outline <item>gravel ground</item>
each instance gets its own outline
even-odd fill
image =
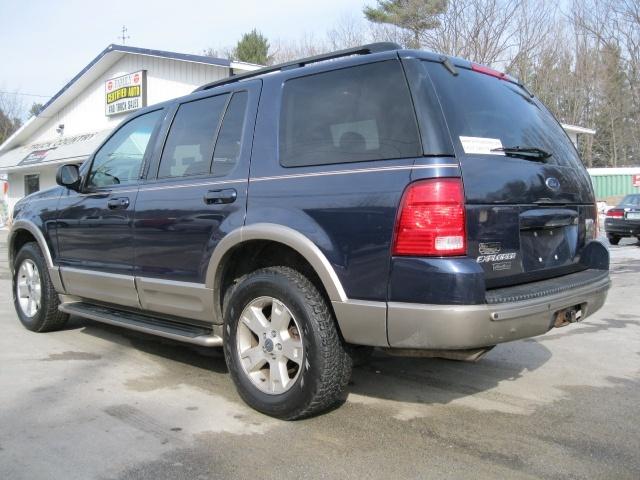
[[[4,259],[0,265],[0,468],[1,479],[90,479],[321,478],[640,478],[640,244],[626,240],[611,248],[613,286],[605,308],[580,324],[557,329],[541,337],[498,346],[477,364],[431,359],[405,359],[376,354],[370,364],[355,369],[347,400],[339,409],[309,420],[287,423],[268,418],[247,408],[236,394],[219,350],[196,349],[74,317],[65,331],[38,335],[21,328],[11,303],[9,270]],[[0,258],[7,258],[3,232]]]

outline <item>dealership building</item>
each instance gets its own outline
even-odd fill
[[[117,45],[110,45],[93,60],[45,104],[39,113],[31,118],[0,146],[0,174],[6,174],[9,185],[6,199],[11,212],[17,200],[26,195],[55,185],[55,175],[59,165],[67,163],[82,163],[108,135],[131,111],[187,94],[203,84],[255,69],[260,66],[225,59]]]

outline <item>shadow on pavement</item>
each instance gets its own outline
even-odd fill
[[[395,357],[377,351],[368,364],[354,368],[351,382],[346,393],[352,393],[369,397],[400,402],[446,404],[456,399],[492,389],[505,380],[514,381],[527,372],[540,368],[551,356],[550,351],[539,342],[518,342],[518,363],[500,357],[500,345],[485,358],[476,363],[459,362],[440,359]],[[68,329],[81,329],[82,333],[136,349],[145,353],[217,373],[227,373],[222,349],[196,347],[108,325],[73,317],[68,324]]]
[[[390,356],[382,352],[376,352],[370,363],[354,369],[350,388],[350,392],[368,397],[401,402],[429,404],[446,404],[456,399],[493,389],[503,381],[515,381],[527,372],[532,371],[540,367],[550,359],[551,353],[546,347],[537,342],[525,343],[520,341],[517,345],[518,353],[518,364],[500,357],[500,345],[477,363],[464,362],[433,358],[411,358]]]
[[[136,349],[145,353],[188,365],[218,373],[226,373],[227,369],[222,349],[193,346],[155,336],[118,327],[100,323],[78,317],[71,317],[65,328],[66,330],[81,329],[82,333],[106,340],[114,343]]]

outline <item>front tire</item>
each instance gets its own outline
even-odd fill
[[[35,242],[29,242],[24,245],[15,257],[13,279],[13,294],[14,306],[20,320],[24,327],[31,331],[38,332],[47,332],[61,329],[70,317],[58,310],[59,302],[58,295],[54,288],[49,276],[45,260],[39,247]]]
[[[277,418],[292,420],[308,417],[326,410],[335,405],[341,398],[351,374],[351,362],[338,332],[332,312],[326,300],[317,289],[304,275],[288,267],[270,267],[258,270],[242,278],[228,297],[225,307],[224,344],[226,362],[237,389],[244,401],[258,411]]]

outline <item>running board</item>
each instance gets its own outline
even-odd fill
[[[144,315],[109,308],[82,302],[61,303],[59,310],[65,313],[87,318],[96,321],[174,340],[186,343],[209,347],[219,347],[223,345],[223,341],[221,337],[214,334],[212,329],[184,324],[151,317]]]

